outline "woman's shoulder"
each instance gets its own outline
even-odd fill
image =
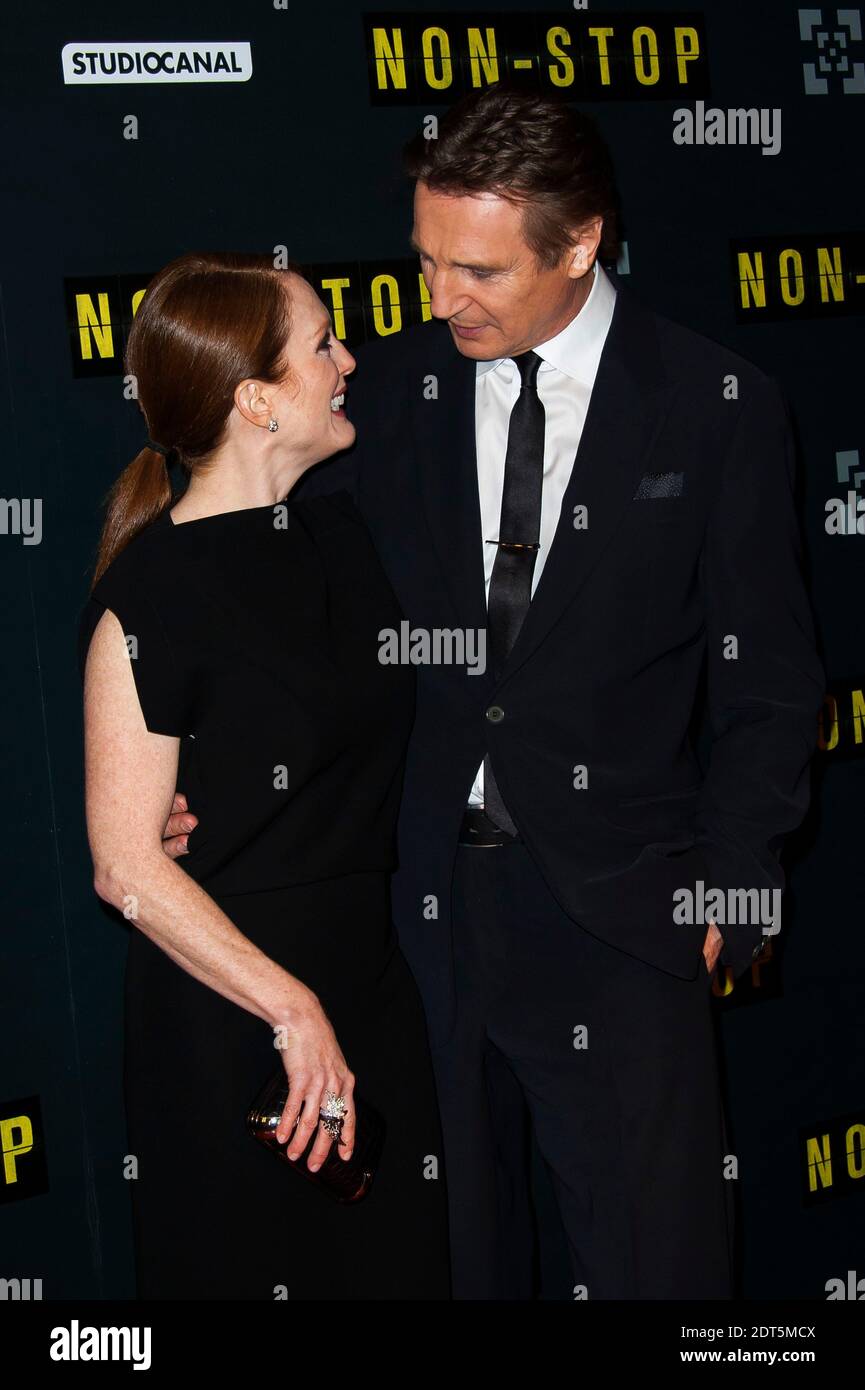
[[[151,622],[157,610],[163,608],[159,596],[171,590],[171,576],[164,524],[168,513],[163,513],[133,537],[115,556],[93,585],[85,600],[79,616],[79,651],[82,663],[99,620],[106,609],[111,609],[124,626],[125,632],[132,623],[139,628]]]
[[[165,574],[166,561],[170,551],[170,520],[166,510],[135,534],[113,558],[93,587],[92,596],[97,598],[131,586],[142,592],[154,593]]]
[[[180,737],[189,730],[190,669],[186,653],[185,633],[178,627],[185,609],[185,594],[172,565],[173,546],[166,546],[161,515],[126,543],[95,583],[80,615],[78,629],[78,665],[83,681],[90,644],[103,616],[109,609],[119,621],[128,652],[140,704],[148,731]]]

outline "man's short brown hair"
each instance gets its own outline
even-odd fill
[[[404,166],[407,176],[423,182],[432,190],[457,196],[491,192],[523,208],[523,237],[545,269],[555,268],[570,245],[575,231],[598,215],[604,220],[599,258],[614,261],[618,254],[618,199],[611,157],[593,118],[558,101],[500,82],[458,100],[441,120],[437,139],[427,139],[420,132],[403,148]]]

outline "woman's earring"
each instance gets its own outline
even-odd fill
[[[278,430],[278,422],[274,417],[270,417],[268,421],[268,429],[270,432],[274,432]]]

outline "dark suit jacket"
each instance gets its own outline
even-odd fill
[[[399,938],[425,996],[434,1044],[450,1035],[454,1002],[450,928],[450,883],[460,821],[477,766],[489,751],[500,791],[549,888],[576,924],[625,952],[684,979],[696,978],[706,923],[675,924],[673,893],[683,887],[773,889],[785,883],[778,857],[784,834],[799,825],[809,801],[809,765],[824,686],[800,564],[793,494],[794,451],[787,412],[775,381],[738,355],[646,308],[611,271],[619,293],[556,534],[523,628],[499,678],[447,664],[418,667],[418,707],[404,785],[394,906]],[[301,479],[298,496],[348,485],[356,497],[406,617],[414,629],[484,628],[486,618],[474,427],[475,363],[459,354],[446,323],[435,321],[359,348],[346,404],[359,436],[352,450]],[[725,927],[724,961],[740,975],[764,940],[761,924]],[[710,763],[702,775],[690,733],[704,662],[712,738]],[[575,768],[587,768],[588,786],[575,789]],[[578,506],[587,508],[585,528],[573,525]],[[494,704],[505,714],[495,723],[485,715]]]

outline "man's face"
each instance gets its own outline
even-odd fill
[[[591,268],[602,228],[601,219],[593,219],[555,269],[543,269],[522,237],[522,210],[495,194],[453,196],[433,191],[420,180],[415,189],[412,246],[419,254],[434,317],[447,320],[456,346],[463,355],[478,361],[512,357],[554,337],[571,320],[586,298],[592,283]]]

